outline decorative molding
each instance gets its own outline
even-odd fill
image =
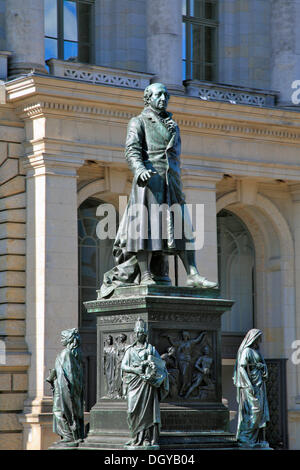
[[[153,76],[153,74],[135,72],[107,67],[85,64],[74,62],[63,61],[55,59],[51,59],[46,62],[50,68],[50,74],[56,76],[74,80],[82,81],[97,84],[137,89],[144,89],[150,84],[150,80]]]
[[[30,118],[49,113],[54,114],[60,113],[75,114],[86,114],[99,115],[111,118],[119,118],[128,120],[136,115],[136,113],[133,113],[119,109],[106,108],[88,105],[73,104],[69,102],[47,101],[39,100],[39,101],[28,103],[22,106],[19,106],[16,111],[22,116]]]
[[[146,316],[144,319],[139,312],[135,314],[129,314],[131,315],[126,314],[116,315],[104,316],[100,316],[99,315],[98,320],[100,323],[117,324],[132,323],[136,322],[138,318],[142,318],[146,321],[147,321]]]
[[[230,85],[214,84],[205,82],[189,80],[185,82],[188,95],[190,96],[194,96],[202,100],[221,101],[228,102],[232,104],[242,104],[262,107],[267,106],[274,106],[275,104],[276,98],[279,93],[267,90],[260,90],[238,87]]]
[[[255,123],[245,121],[241,122],[230,118],[226,120],[220,117],[216,118],[203,116],[188,118],[183,118],[178,115],[177,122],[182,131],[189,132],[195,132],[202,131],[214,135],[218,134],[223,135],[241,137],[249,139],[275,141],[282,143],[288,141],[296,144],[300,144],[300,132],[295,128],[291,130],[279,124]],[[41,116],[54,115],[61,115],[65,117],[69,116],[74,118],[75,114],[77,118],[90,116],[121,121],[127,124],[129,119],[137,115],[139,110],[131,112],[124,107],[107,107],[74,103],[67,101],[43,100],[37,100],[39,101],[27,102],[17,108],[16,111],[22,118],[33,118]]]

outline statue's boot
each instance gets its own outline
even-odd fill
[[[208,288],[215,288],[219,285],[216,282],[210,281],[204,277],[200,276],[197,272],[196,274],[190,275],[187,276],[187,286],[189,287]]]
[[[148,270],[147,272],[144,272],[141,278],[140,285],[156,285],[156,283],[154,279],[153,279],[151,274]]]

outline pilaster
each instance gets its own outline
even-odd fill
[[[186,203],[191,205],[189,210],[192,219],[194,232],[196,232],[196,257],[198,269],[201,274],[211,281],[218,282],[217,238],[216,211],[216,183],[221,180],[223,175],[218,173],[205,170],[192,169],[187,167],[182,172],[183,189],[186,197]],[[185,281],[185,275],[182,268],[179,273],[179,285],[184,285]]]

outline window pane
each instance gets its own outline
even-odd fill
[[[91,41],[91,23],[92,11],[92,7],[90,4],[80,3],[78,5],[78,22],[79,20],[78,29],[78,39],[80,43],[90,43]]]
[[[77,22],[77,13],[76,2],[68,0],[64,0],[64,9],[63,13],[64,17],[64,39],[66,40],[73,41],[77,41],[78,39]]]
[[[203,0],[190,0],[190,16],[198,17],[199,18],[203,17],[202,8]]]
[[[205,4],[205,10],[204,15],[206,19],[217,19],[217,7],[216,3],[210,1],[206,1]]]
[[[57,58],[57,40],[55,39],[45,38],[45,60],[47,60],[51,58]]]
[[[207,27],[205,27],[205,61],[208,62],[214,62],[215,56],[215,39],[216,35],[215,32],[216,32],[215,28]]]
[[[182,62],[182,79],[183,81],[187,79],[186,74],[186,62],[184,59]]]
[[[199,63],[193,63],[195,62],[191,63],[191,73],[192,79],[197,80],[202,80],[203,78],[201,70],[201,64]]]
[[[187,15],[187,0],[182,0],[182,15]]]
[[[68,60],[70,59],[77,60],[78,58],[78,45],[79,44],[66,41],[64,43],[64,60]]]
[[[203,78],[207,81],[213,81],[214,79],[214,67],[211,65],[206,65],[205,68],[205,78]]]
[[[199,63],[203,60],[201,52],[201,34],[202,26],[196,24],[192,24],[191,31],[191,61]]]
[[[96,287],[97,282],[96,279],[96,252],[97,248],[96,247],[81,246],[81,277],[80,284],[81,286]]]
[[[186,58],[186,24],[184,23],[182,23],[182,59],[185,60]]]
[[[57,38],[57,0],[44,0],[44,12],[45,32],[45,36],[50,36],[56,38]]]

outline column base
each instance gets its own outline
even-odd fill
[[[8,66],[8,79],[11,80],[20,76],[35,72],[36,73],[48,74],[47,70],[43,65],[35,63],[29,63],[25,62],[15,63],[9,61]]]

